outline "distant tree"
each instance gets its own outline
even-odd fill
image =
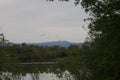
[[[22,43],[21,46],[27,46],[27,44],[26,43]]]
[[[5,46],[8,42],[9,44],[9,41],[5,39],[5,37],[3,33],[1,33],[0,36],[0,46]]]

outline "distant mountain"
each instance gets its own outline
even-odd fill
[[[53,42],[49,42],[37,43],[31,43],[31,45],[44,46],[53,47],[51,46],[56,46],[65,47],[69,47],[71,45],[76,45],[81,47],[82,45],[82,43],[77,43],[65,41],[51,41]]]

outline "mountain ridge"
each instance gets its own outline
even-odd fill
[[[69,47],[71,45],[76,45],[80,47],[81,47],[83,43],[78,43],[66,41],[49,41],[51,42],[46,42],[34,43],[30,43],[28,44],[39,46],[46,46],[50,47],[55,46],[65,47]]]

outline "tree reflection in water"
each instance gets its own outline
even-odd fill
[[[3,65],[5,66],[3,67],[0,66],[1,73],[0,74],[0,80],[75,80],[74,76],[67,70],[64,69],[64,70],[57,68],[57,66],[55,65],[19,65],[19,68],[18,65],[14,66],[10,67],[12,66]]]
[[[54,73],[27,73],[26,75],[22,75],[22,73],[18,74],[14,74],[9,72],[2,72],[0,75],[0,80],[74,80],[73,76],[69,73],[71,72],[66,71],[61,75],[63,76],[58,77],[60,76],[56,76],[58,75]]]

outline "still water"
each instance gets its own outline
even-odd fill
[[[51,72],[45,73],[47,72],[42,73],[38,72],[39,73],[26,73],[24,76],[22,73],[14,74],[10,72],[2,72],[0,76],[0,80],[74,80],[73,76],[67,71],[65,71],[61,77],[60,77],[54,73],[49,73]]]
[[[70,72],[70,71],[65,68],[65,65],[48,64],[8,64],[6,65],[5,63],[4,65],[0,65],[0,80],[76,80],[75,77],[75,75]]]

